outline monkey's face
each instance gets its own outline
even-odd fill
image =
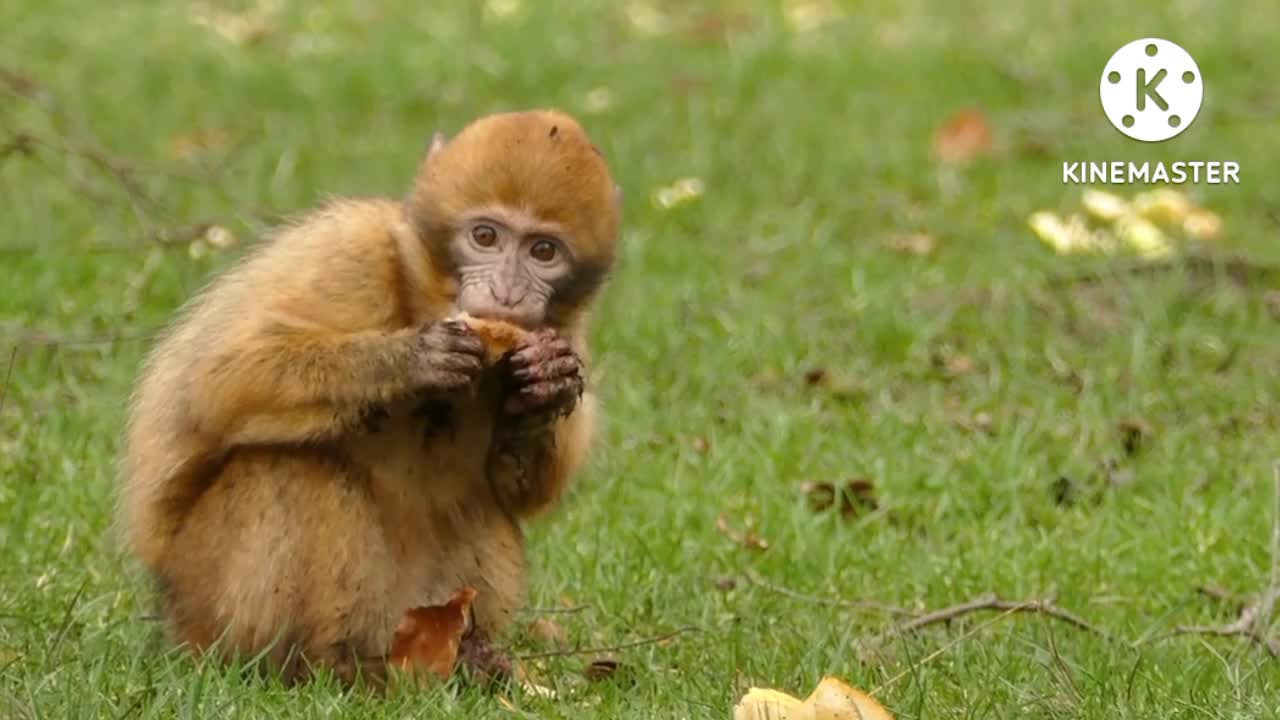
[[[457,227],[451,241],[451,254],[458,281],[457,308],[475,317],[503,320],[531,330],[546,323],[552,306],[558,295],[571,288],[575,274],[575,262],[571,247],[561,228],[506,208],[470,213]]]

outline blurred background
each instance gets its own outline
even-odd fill
[[[430,138],[488,112],[555,105],[579,117],[612,164],[627,201],[623,260],[594,317],[594,376],[610,411],[599,454],[562,512],[531,530],[534,606],[587,607],[555,618],[572,646],[611,646],[693,625],[699,631],[619,654],[628,682],[584,683],[576,655],[537,664],[542,682],[565,689],[561,701],[499,700],[464,691],[365,707],[365,713],[505,713],[574,717],[722,717],[752,683],[803,693],[828,672],[873,689],[902,717],[1259,717],[1275,711],[1276,665],[1259,641],[1201,636],[1157,639],[1185,624],[1228,625],[1270,584],[1271,461],[1280,456],[1277,401],[1280,195],[1270,178],[1279,158],[1275,1],[1005,2],[754,0],[739,2],[119,2],[0,0],[0,705],[17,718],[270,712],[305,717],[345,712],[362,702],[323,688],[292,697],[159,653],[146,617],[146,589],[115,554],[110,515],[122,409],[150,339],[187,297],[285,218],[335,195],[402,195]],[[1108,124],[1097,91],[1110,54],[1140,37],[1168,38],[1194,55],[1205,81],[1204,105],[1190,128],[1166,143],[1136,143]],[[1176,195],[1150,196],[1151,187],[1104,187],[1128,215],[1153,206],[1159,251],[1136,248],[1062,176],[1063,161],[1238,161],[1240,184],[1182,186]],[[1010,619],[961,642],[962,627],[937,629],[868,653],[861,644],[898,617],[839,605],[860,598],[918,613],[990,592],[1012,599],[1050,596],[1125,640],[1119,643],[1037,618]],[[521,649],[547,640],[517,632]],[[1081,236],[1105,240],[1061,252]]]

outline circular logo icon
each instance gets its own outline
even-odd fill
[[[1111,56],[1103,71],[1100,84],[1100,99],[1105,113],[1112,125],[1130,138],[1147,142],[1157,142],[1169,139],[1183,132],[1196,117],[1203,99],[1203,81],[1198,66],[1189,53],[1175,43],[1160,38],[1145,38],[1125,44]]]

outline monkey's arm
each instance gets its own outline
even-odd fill
[[[358,425],[375,406],[418,390],[446,390],[466,385],[480,369],[481,344],[462,325],[442,323],[406,328],[408,314],[402,300],[407,294],[405,264],[393,235],[394,205],[350,202],[334,205],[289,229],[272,247],[253,260],[212,296],[202,321],[194,324],[191,342],[202,349],[199,355],[190,354],[186,388],[174,388],[189,395],[193,424],[221,438],[225,445],[302,442],[337,435]]]
[[[489,460],[490,481],[502,505],[517,518],[526,518],[537,514],[555,503],[586,459],[593,439],[599,409],[596,396],[586,391],[569,416],[547,421],[535,416],[497,425]]]

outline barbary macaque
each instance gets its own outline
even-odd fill
[[[291,682],[325,666],[348,683],[361,676],[382,685],[395,631],[410,608],[442,604],[465,587],[476,591],[460,661],[499,675],[511,666],[492,644],[522,603],[525,567],[521,523],[555,504],[588,455],[598,403],[585,384],[588,311],[614,264],[620,226],[619,194],[604,158],[576,120],[555,110],[540,110],[483,116],[447,141],[437,135],[405,199],[345,199],[332,202],[282,229],[195,297],[149,355],[131,401],[123,458],[119,516],[126,544],[156,583],[162,616],[174,641],[222,657],[259,655]]]

